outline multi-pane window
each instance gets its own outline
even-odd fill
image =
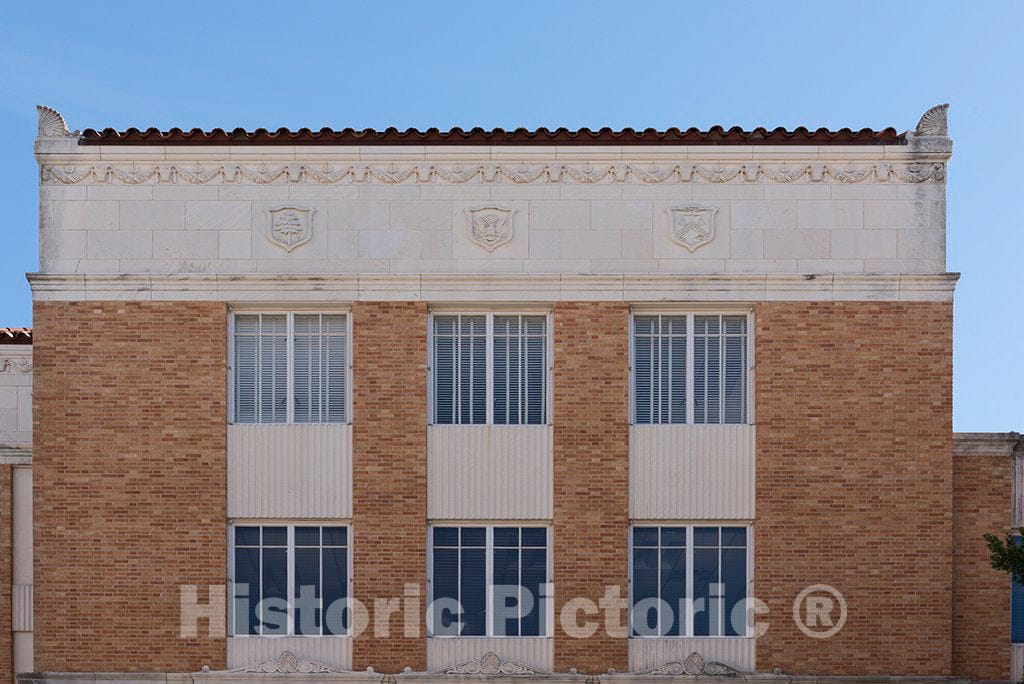
[[[549,631],[547,611],[548,585],[551,580],[548,565],[548,531],[546,527],[480,526],[476,527],[431,527],[431,558],[429,627],[433,636],[547,636]]]
[[[748,527],[680,526],[638,526],[632,528],[631,549],[631,634],[635,636],[743,636],[747,635],[748,553]]]
[[[296,525],[233,526],[232,584],[233,598],[233,634],[237,636],[250,635],[291,635],[312,636],[345,635],[349,630],[349,563],[348,528],[343,526]]]
[[[638,315],[633,315],[633,421],[637,424],[734,424],[747,422],[748,369],[747,316],[690,314],[668,315]]]
[[[433,315],[432,322],[433,423],[438,424],[543,424],[547,422],[547,319],[545,315],[489,314],[458,314],[454,315]]]
[[[346,422],[348,357],[346,316],[342,314],[296,313],[264,314],[240,314],[234,316],[233,352],[232,357],[234,423],[305,423]]]

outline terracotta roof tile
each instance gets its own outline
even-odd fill
[[[312,130],[308,128],[271,130],[260,128],[250,131],[240,128],[228,131],[219,127],[209,131],[174,128],[167,130],[130,128],[124,131],[107,128],[100,131],[88,129],[82,132],[78,142],[83,145],[328,145],[347,146],[400,145],[573,146],[603,145],[616,146],[647,145],[897,145],[906,143],[906,136],[891,127],[879,130],[865,128],[857,131],[844,128],[835,131],[823,128],[811,130],[801,126],[793,130],[757,128],[747,131],[737,127],[715,126],[707,130],[670,128],[665,130],[625,128],[621,130],[584,128],[576,130],[539,128],[534,130],[519,128],[512,130],[475,128],[468,130],[455,128],[445,131],[436,128],[399,130],[391,127],[382,130],[345,128]]]
[[[0,327],[0,345],[7,344],[17,344],[32,345],[32,328]]]

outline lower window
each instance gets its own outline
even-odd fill
[[[344,526],[277,525],[245,526],[232,527],[232,633],[237,636],[250,635],[296,635],[307,636],[346,635],[349,631],[349,555],[348,528]]]
[[[748,597],[749,531],[748,527],[679,525],[675,526],[637,526],[632,528],[631,543],[630,623],[632,636],[746,636],[748,632]]]
[[[548,605],[550,580],[548,528],[490,526],[442,527],[430,528],[430,605],[427,622],[432,636],[548,636]]]

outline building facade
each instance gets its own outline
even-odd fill
[[[952,435],[952,298],[957,275],[945,271],[945,171],[951,152],[943,105],[928,111],[914,130],[504,131],[70,131],[57,111],[39,108],[40,270],[30,275],[35,309],[29,365],[32,389],[31,441],[20,402],[2,480],[13,518],[0,540],[12,550],[12,633],[4,648],[24,681],[56,681],[116,673],[122,680],[433,679],[479,675],[599,680],[725,674],[1010,678],[1009,582],[989,568],[980,535],[1010,524],[1012,437]]]

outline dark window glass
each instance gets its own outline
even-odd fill
[[[521,528],[522,542],[522,546],[527,547],[546,547],[547,541],[547,528]]]
[[[463,612],[463,636],[486,636],[486,562],[484,549],[468,548],[463,548],[460,561],[460,589]]]
[[[713,595],[712,589],[719,581],[719,552],[717,548],[695,548],[693,554],[694,570],[693,585],[695,602],[694,607],[694,636],[701,636],[718,635],[718,607],[714,602],[718,600],[716,591]]]
[[[634,546],[658,546],[658,528],[654,527],[635,527],[633,530]]]
[[[519,528],[500,528],[496,527],[493,532],[494,538],[494,547],[514,547],[519,545]]]
[[[481,527],[475,528],[466,527],[461,529],[461,542],[462,546],[483,547],[486,543],[486,528]]]
[[[433,530],[433,538],[435,546],[453,547],[458,545],[459,528],[451,527],[435,527]]]
[[[234,630],[236,634],[258,634],[257,606],[262,597],[260,593],[260,548],[236,548],[234,559],[234,591],[235,595],[234,612]]]

